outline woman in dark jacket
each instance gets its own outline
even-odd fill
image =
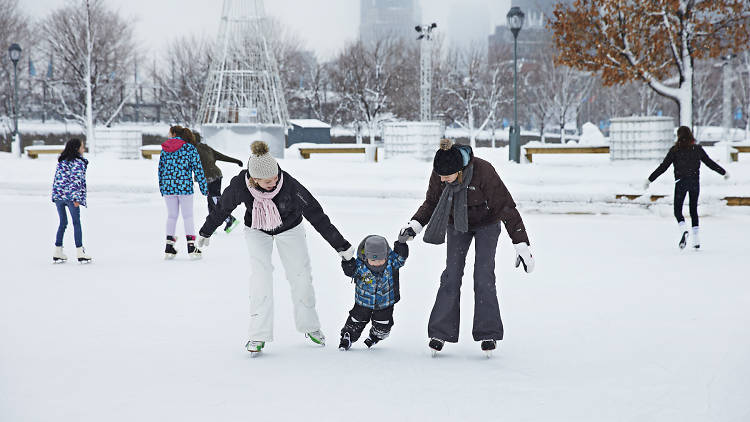
[[[245,235],[250,261],[250,310],[249,339],[245,348],[255,356],[263,349],[265,342],[273,341],[273,281],[272,250],[275,243],[291,288],[296,328],[314,343],[324,345],[325,341],[315,306],[315,296],[312,282],[311,265],[302,218],[306,218],[323,237],[339,254],[346,262],[354,256],[354,249],[331,222],[318,202],[302,184],[280,168],[269,152],[267,144],[256,140],[251,146],[252,152],[246,169],[232,179],[229,186],[223,192],[215,209],[209,214],[200,231],[199,247],[208,246],[209,238],[241,202],[245,204]]]
[[[676,143],[669,151],[663,161],[644,183],[644,189],[648,189],[649,185],[668,169],[670,165],[674,166],[675,187],[674,200],[674,215],[678,222],[680,231],[679,247],[684,250],[689,236],[682,210],[686,195],[689,194],[689,205],[692,227],[692,243],[694,248],[700,248],[699,233],[698,199],[700,188],[700,166],[702,162],[728,180],[729,175],[724,169],[710,158],[702,147],[696,144],[690,128],[681,125],[677,130],[678,139]]]
[[[465,259],[472,240],[475,240],[474,290],[475,301],[473,335],[474,341],[481,341],[481,349],[488,353],[496,348],[496,341],[503,339],[503,325],[500,315],[496,288],[495,267],[495,257],[502,220],[517,251],[516,267],[523,264],[526,273],[534,269],[534,260],[529,249],[529,241],[522,219],[510,194],[490,162],[474,157],[470,146],[452,145],[450,140],[445,139],[436,153],[425,201],[407,225],[401,229],[401,235],[408,235],[412,238],[426,226],[424,242],[442,245],[447,234],[447,252],[446,267],[442,274],[436,300],[430,316],[428,328],[429,344],[434,353],[441,350],[445,342],[457,342],[459,332],[460,288],[465,266]]]
[[[215,150],[210,146],[202,142],[201,133],[193,131],[195,145],[199,154],[201,163],[208,185],[208,194],[207,198],[208,204],[208,212],[211,213],[216,206],[221,195],[223,174],[215,162],[220,161],[234,163],[243,168],[244,163],[240,160],[225,155]],[[224,231],[229,234],[239,222],[231,215],[227,219]]]

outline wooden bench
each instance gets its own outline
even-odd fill
[[[735,151],[730,153],[731,161],[733,162],[737,162],[739,157],[737,156],[741,153],[750,153],[750,145],[738,145],[736,146],[732,146],[732,147]]]
[[[145,145],[140,148],[141,154],[144,159],[151,159],[153,155],[158,155],[160,154],[162,150],[161,145]]]
[[[29,146],[25,147],[25,151],[28,157],[32,159],[38,158],[39,154],[54,154],[58,155],[63,152],[65,145],[49,145],[51,146],[43,145],[37,146]]]
[[[309,159],[311,154],[317,154],[321,153],[328,154],[355,154],[359,153],[363,154],[367,154],[367,147],[344,147],[340,148],[330,147],[302,147],[298,149],[303,159]],[[374,154],[374,160],[376,163],[378,159],[377,154],[377,149],[375,149]]]
[[[644,195],[636,194],[617,194],[615,199],[623,199],[634,200]],[[650,199],[651,202],[654,202],[667,196],[665,195],[650,195],[649,199]]]
[[[570,146],[572,147],[562,146],[554,146],[524,147],[525,152],[524,154],[529,163],[532,163],[532,154],[609,154],[610,150],[609,146]]]

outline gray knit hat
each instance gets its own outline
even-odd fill
[[[247,163],[247,169],[251,177],[257,179],[267,179],[272,178],[278,175],[278,164],[274,157],[270,154],[268,145],[264,142],[260,141],[254,141],[251,145],[251,155]]]
[[[365,240],[364,249],[364,254],[367,259],[372,260],[376,260],[387,259],[388,251],[389,246],[386,239],[381,236],[370,236]]]

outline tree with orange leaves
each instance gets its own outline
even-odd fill
[[[680,109],[679,124],[692,127],[693,102],[694,64],[695,59],[709,59],[746,50],[750,44],[750,0],[576,0],[572,5],[558,4],[548,24],[555,33],[554,41],[558,52],[557,63],[592,72],[599,72],[605,87],[640,80],[659,94],[675,101]]]

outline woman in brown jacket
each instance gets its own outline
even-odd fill
[[[428,324],[429,345],[435,355],[446,342],[458,342],[460,306],[460,288],[465,266],[465,259],[472,240],[475,240],[474,289],[475,303],[473,326],[473,339],[481,342],[481,348],[489,355],[496,346],[496,341],[503,339],[503,328],[497,297],[495,273],[495,257],[502,220],[514,244],[517,252],[516,267],[522,264],[527,274],[534,269],[534,260],[529,250],[529,241],[522,219],[510,194],[492,165],[488,162],[474,156],[471,147],[453,144],[450,140],[444,139],[435,155],[433,166],[425,201],[407,225],[401,229],[401,235],[407,235],[412,239],[426,226],[423,240],[428,243],[442,244],[447,236],[447,250],[446,267],[441,276],[440,285]]]

